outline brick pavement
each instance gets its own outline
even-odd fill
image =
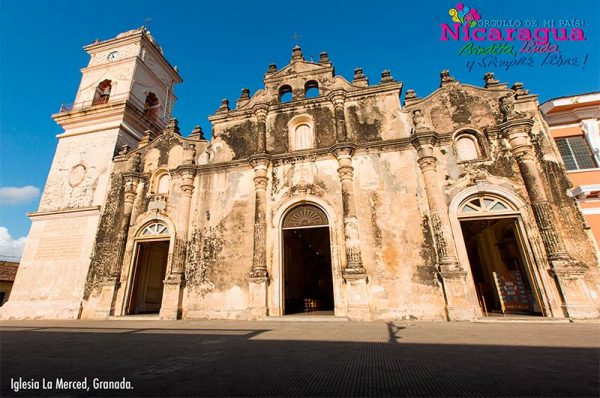
[[[217,321],[3,321],[1,325],[1,396],[75,395],[134,396],[600,396],[600,324],[509,323],[381,322],[263,322]],[[28,390],[17,393],[11,390],[10,380],[20,378],[28,380],[82,380],[87,376],[91,391],[71,390]],[[123,377],[132,383],[133,390],[98,390],[91,386],[93,379],[120,381]]]

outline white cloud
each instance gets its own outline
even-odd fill
[[[4,187],[0,188],[0,204],[17,204],[30,202],[39,196],[40,190],[39,188],[31,185],[20,187]]]
[[[12,238],[7,228],[0,225],[0,258],[7,260],[18,261],[22,255],[25,244],[27,238],[26,236],[15,239]]]

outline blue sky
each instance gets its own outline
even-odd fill
[[[253,92],[262,87],[262,77],[270,62],[282,67],[289,61],[296,31],[306,58],[318,60],[319,51],[328,51],[337,73],[351,79],[355,67],[361,66],[373,83],[378,82],[382,69],[390,69],[394,77],[423,97],[438,87],[440,70],[450,69],[454,77],[463,82],[481,85],[484,72],[491,71],[503,82],[522,81],[531,92],[539,94],[541,102],[554,97],[599,90],[599,37],[600,7],[597,0],[559,1],[464,1],[465,5],[477,10],[484,20],[557,21],[584,20],[585,42],[560,42],[559,49],[563,59],[577,57],[579,66],[542,64],[545,54],[533,55],[534,66],[520,65],[507,69],[492,65],[480,66],[481,56],[458,56],[458,51],[465,42],[441,41],[441,23],[451,23],[448,12],[458,1],[397,1],[382,2],[354,1],[338,2],[316,1],[290,2],[216,2],[112,1],[75,3],[62,1],[7,1],[0,1],[0,192],[0,255],[19,249],[30,225],[25,213],[36,209],[55,150],[56,135],[62,132],[50,117],[62,103],[73,102],[80,77],[80,68],[86,66],[89,57],[81,48],[97,38],[108,39],[121,32],[141,26],[150,18],[149,28],[172,64],[178,66],[184,82],[175,89],[179,98],[174,111],[185,135],[198,123],[210,132],[207,116],[215,112],[222,98],[237,99],[242,87],[249,87]],[[471,70],[467,66],[467,61],[476,61]]]

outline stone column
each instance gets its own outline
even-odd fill
[[[371,320],[371,315],[368,303],[368,297],[366,285],[368,281],[368,276],[363,266],[360,243],[361,243],[355,205],[355,199],[353,185],[353,174],[352,157],[356,148],[348,143],[342,143],[333,147],[332,152],[339,163],[338,173],[341,185],[343,212],[343,225],[344,229],[346,262],[343,274],[346,283],[347,317],[354,320]]]
[[[266,153],[266,118],[268,110],[268,105],[264,104],[257,104],[254,108],[254,113],[257,119],[257,153],[262,154]]]
[[[182,306],[183,290],[185,286],[185,266],[187,255],[188,231],[191,207],[191,201],[194,190],[194,180],[196,173],[196,167],[193,160],[195,153],[193,144],[188,147],[184,153],[184,164],[178,167],[175,172],[179,174],[181,181],[181,196],[177,206],[177,212],[183,216],[180,220],[174,243],[174,253],[170,272],[164,282],[164,289],[162,302],[159,317],[162,319],[180,319],[182,315]],[[193,153],[190,160],[190,152]]]
[[[250,162],[254,170],[255,203],[254,218],[254,235],[252,267],[248,277],[249,283],[249,296],[248,319],[264,319],[267,315],[267,290],[269,278],[266,263],[266,190],[268,181],[267,172],[268,174],[269,157],[265,154],[258,154],[250,157]]]
[[[100,303],[96,308],[96,318],[107,318],[114,314],[114,308],[116,293],[120,285],[120,280],[123,260],[128,238],[128,233],[130,225],[132,212],[137,193],[137,187],[143,176],[138,172],[131,172],[123,174],[124,190],[124,198],[123,215],[118,229],[117,242],[117,251],[110,268],[108,278],[104,280],[102,288]]]
[[[334,106],[335,123],[336,131],[336,138],[337,142],[347,142],[348,140],[346,123],[345,118],[345,93],[342,91],[335,91],[329,96]]]
[[[437,262],[438,271],[442,281],[446,303],[446,313],[449,320],[469,320],[475,316],[475,309],[468,299],[468,291],[466,279],[467,273],[457,259],[455,241],[451,231],[447,205],[444,196],[443,190],[440,183],[441,179],[437,172],[437,159],[434,153],[434,147],[438,141],[438,135],[423,125],[421,112],[416,110],[413,118],[415,125],[412,136],[412,143],[416,149],[418,157],[417,161],[422,172],[425,186],[425,191],[429,207],[429,216],[436,246]]]
[[[589,296],[589,290],[583,277],[587,268],[582,264],[573,260],[567,251],[558,227],[552,205],[546,194],[543,178],[538,168],[538,162],[531,141],[530,135],[534,121],[514,111],[510,106],[510,102],[505,99],[503,112],[505,120],[498,126],[509,142],[511,152],[517,160],[531,204],[533,212],[546,252],[551,268],[551,274],[555,279],[563,301],[563,310],[568,317],[577,318],[598,317],[598,310]]]

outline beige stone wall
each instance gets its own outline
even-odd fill
[[[18,318],[44,318],[73,319],[79,316],[82,295],[89,264],[89,257],[95,242],[95,234],[98,221],[99,209],[82,212],[72,212],[38,217],[34,218],[9,302],[2,307],[1,315],[3,319]]]

